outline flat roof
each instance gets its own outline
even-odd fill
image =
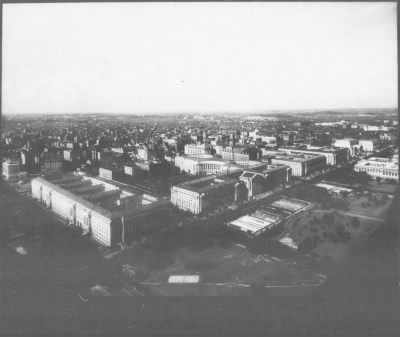
[[[341,191],[352,192],[352,189],[342,187],[328,184],[324,183],[319,183],[315,185],[315,186],[319,187],[324,188],[329,191],[335,192],[336,193],[340,193]]]
[[[181,183],[175,186],[177,187],[189,190],[200,193],[202,192],[206,192],[210,190],[217,189],[224,186],[232,184],[238,183],[238,180],[232,178],[228,178],[222,179],[215,176],[211,176],[203,178],[202,178]]]
[[[279,160],[291,162],[303,162],[311,160],[318,158],[326,158],[322,155],[320,155],[316,154],[311,157],[312,156],[306,156],[302,154],[288,154],[284,155],[278,155],[274,158],[271,159],[274,160]]]
[[[281,199],[272,203],[271,206],[279,208],[282,208],[291,211],[296,211],[300,209],[305,207],[308,204],[305,202],[292,200],[290,199]]]
[[[169,205],[169,200],[161,200],[147,205],[143,205],[139,208],[130,208],[125,210],[121,210],[111,211],[97,205],[92,202],[57,185],[40,177],[35,178],[31,181],[37,181],[57,192],[64,195],[73,201],[77,202],[86,207],[101,215],[110,219],[120,218],[124,216],[128,218],[144,213],[156,208]],[[94,185],[93,187],[100,186],[102,185]]]
[[[382,161],[368,160],[364,160],[359,162],[354,166],[357,167],[369,167],[385,169],[393,169],[397,170],[399,166],[397,161]],[[377,165],[375,164],[380,164],[382,165]]]
[[[83,177],[79,175],[77,176],[72,174],[68,174],[60,177],[56,177],[50,178],[46,181],[48,181],[52,183],[57,184],[65,183],[75,181],[82,181],[83,179]]]
[[[333,148],[323,147],[316,149],[304,148],[300,148],[292,147],[294,148],[288,147],[282,147],[277,150],[279,151],[292,151],[310,153],[333,153],[342,152],[346,151],[346,149],[340,148]]]
[[[46,186],[57,192],[58,192],[66,196],[72,200],[78,202],[84,206],[91,209],[96,212],[106,217],[111,218],[111,212],[81,197],[66,190],[55,184],[40,177],[34,179],[31,181],[37,181]]]
[[[168,279],[168,283],[178,283],[176,284],[185,283],[199,283],[200,279],[199,275],[171,275]]]
[[[258,233],[265,229],[270,227],[276,223],[276,221],[270,221],[266,219],[262,219],[258,217],[251,215],[246,215],[230,222],[229,225],[230,225],[243,231],[247,233],[254,234]]]
[[[96,201],[106,199],[111,197],[117,195],[119,196],[121,193],[121,191],[117,189],[113,190],[98,192],[88,196],[87,199],[91,201]]]
[[[259,173],[247,172],[249,171],[245,172],[240,176],[243,177],[252,177],[257,174]]]

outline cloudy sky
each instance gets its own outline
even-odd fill
[[[396,2],[381,3],[141,3],[3,4],[3,53],[2,112],[6,114],[25,113],[115,112],[120,113],[175,112],[254,112],[278,109],[316,109],[397,107],[397,51]]]

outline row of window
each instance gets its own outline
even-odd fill
[[[374,174],[375,173],[387,176],[397,177],[398,176],[398,172],[394,171],[387,171],[376,169],[369,169],[363,168],[359,168],[355,170],[358,172],[365,172],[370,174]]]

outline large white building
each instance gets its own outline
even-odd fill
[[[134,234],[136,227],[143,222],[143,218],[156,215],[161,212],[166,210],[169,202],[164,200],[155,201],[119,188],[115,185],[101,179],[79,175],[65,175],[59,178],[45,179],[39,177],[31,181],[32,197],[45,205],[72,226],[80,227],[83,231],[102,245],[111,246],[126,239]]]
[[[349,151],[351,156],[352,154],[353,156],[356,147],[358,146],[358,140],[350,138],[345,138],[343,139],[339,139],[335,140],[335,142],[333,146],[339,148],[347,148]]]
[[[195,157],[189,156],[175,156],[175,166],[179,168],[181,172],[183,172],[194,175],[223,175],[242,170],[241,169],[240,166],[228,162],[221,159],[215,158],[211,155],[199,155]]]
[[[374,178],[391,179],[399,181],[399,167],[398,158],[394,158],[390,159],[388,158],[370,157],[372,158],[358,162],[354,167],[354,172],[364,172]]]
[[[383,131],[387,131],[390,129],[386,126],[382,126],[366,125],[362,125],[363,130],[366,131],[374,132]]]
[[[317,149],[304,149],[288,147],[282,147],[277,151],[284,152],[289,154],[293,153],[322,155],[326,158],[326,164],[331,166],[335,166],[339,164],[346,163],[349,158],[349,151],[347,147],[341,148],[328,148],[324,147]]]
[[[359,140],[359,146],[363,148],[361,149],[365,152],[372,152],[376,150],[377,146],[379,143],[379,141],[375,139],[372,139],[368,140]]]
[[[277,155],[271,159],[271,164],[280,164],[289,166],[292,170],[292,176],[297,176],[301,177],[309,175],[314,172],[322,170],[326,167],[326,159],[323,155],[300,154],[290,154],[282,153],[282,155]]]
[[[228,178],[220,179],[213,176],[209,177],[205,177],[182,183],[171,188],[171,203],[180,209],[195,214],[199,214],[204,211],[212,209],[225,204],[230,204],[236,201],[244,200],[246,197],[246,188],[243,183],[236,179]]]
[[[205,155],[210,153],[210,148],[208,144],[186,144],[184,147],[184,154],[188,156],[192,156],[192,157]]]

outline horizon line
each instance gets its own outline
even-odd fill
[[[307,112],[330,111],[335,112],[361,110],[397,110],[399,107],[375,107],[371,108],[357,107],[351,108],[320,108],[298,109],[274,109],[259,111],[239,111],[225,112],[219,111],[211,112],[207,111],[201,112],[192,111],[184,112],[172,112],[168,111],[160,112],[65,112],[61,113],[57,112],[28,112],[8,113],[2,112],[1,115],[4,116],[27,115],[72,115],[76,114],[83,115],[91,115],[95,114],[100,115],[138,115],[142,116],[149,115],[180,115],[184,114],[189,115],[199,114],[197,115],[234,114],[249,114],[247,115],[256,114],[281,113],[303,113]]]

